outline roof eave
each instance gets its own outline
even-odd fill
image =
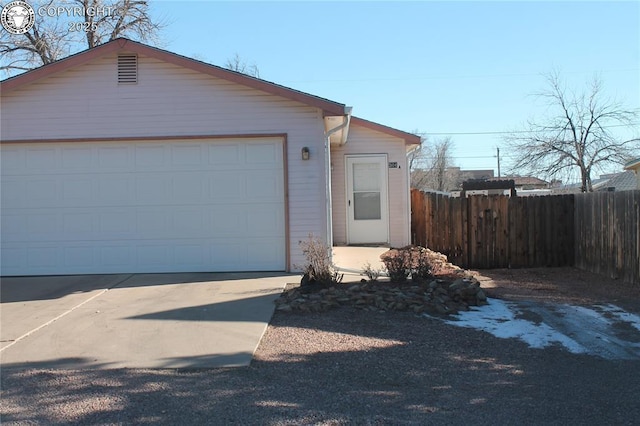
[[[631,170],[637,166],[640,165],[640,158],[636,158],[631,160],[624,165],[624,169],[627,170]]]
[[[14,76],[0,82],[0,87],[1,93],[6,93],[49,76],[69,69],[78,66],[105,55],[122,49],[124,44],[122,42],[127,40],[120,39],[86,50],[85,50],[49,64],[44,65],[16,76]]]
[[[397,137],[403,139],[406,145],[419,145],[421,142],[421,137],[417,135],[386,126],[378,123],[372,122],[358,117],[352,116],[352,123],[367,128],[387,134],[391,136]]]

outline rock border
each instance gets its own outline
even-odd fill
[[[453,281],[438,279],[418,284],[410,283],[400,285],[393,283],[371,282],[339,284],[326,288],[309,288],[291,284],[276,301],[276,310],[280,312],[324,312],[343,306],[350,306],[357,309],[380,312],[395,311],[407,311],[417,313],[426,313],[443,315],[454,314],[460,311],[468,311],[470,306],[479,306],[487,304],[487,298],[477,279],[472,278],[459,278]]]

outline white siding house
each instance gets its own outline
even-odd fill
[[[340,104],[124,39],[117,40],[1,82],[2,214],[1,275],[34,275],[92,273],[267,270],[292,270],[304,261],[297,243],[312,233],[339,244],[359,243],[348,235],[350,196],[365,221],[374,221],[382,212],[388,234],[374,243],[400,245],[409,243],[408,171],[406,165],[406,147],[419,142],[419,137],[350,116],[350,109]],[[355,190],[348,194],[346,159],[355,154],[372,155],[383,167],[356,165]],[[350,125],[329,138],[328,117]],[[372,214],[366,212],[377,199],[386,204]],[[381,181],[372,188],[362,184],[374,175]],[[387,168],[388,163],[397,163],[398,168]],[[310,158],[302,159],[306,148]]]

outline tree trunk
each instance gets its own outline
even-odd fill
[[[592,181],[591,183],[590,173],[582,168],[581,169],[581,191],[582,193],[589,192],[593,192]]]

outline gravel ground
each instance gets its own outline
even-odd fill
[[[93,424],[254,424],[276,425],[297,424],[572,424],[637,424],[640,417],[640,361],[609,361],[595,357],[571,354],[558,348],[531,349],[519,341],[498,339],[479,331],[450,326],[440,321],[407,313],[366,313],[346,307],[326,313],[316,314],[276,313],[249,368],[202,370],[111,370],[77,371],[45,370],[32,365],[27,369],[2,371],[1,420],[3,424],[53,424],[70,423]],[[501,271],[483,271],[483,277],[496,296],[519,298],[537,298],[544,292],[533,288],[549,287],[545,293],[558,298],[558,291],[549,290],[560,274],[575,275],[575,271],[561,268],[545,278],[527,279],[527,273],[504,278]],[[560,299],[581,299],[613,302],[619,296],[611,293],[586,295],[584,286],[579,286],[580,294],[574,294],[576,290],[565,290]],[[638,290],[631,288],[627,308],[638,305]]]

